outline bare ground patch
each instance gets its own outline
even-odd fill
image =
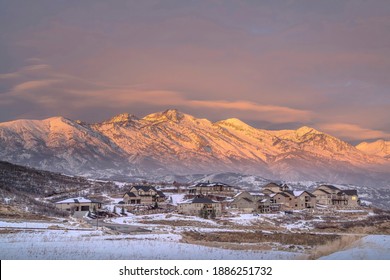
[[[334,234],[295,233],[288,233],[280,232],[266,233],[258,231],[256,232],[217,232],[205,233],[193,231],[190,231],[182,233],[182,242],[212,247],[236,250],[279,250],[292,252],[307,253],[312,254],[314,248],[331,244],[336,244],[337,241],[342,239],[342,235]],[[321,248],[321,249],[325,254],[325,250]]]
[[[23,220],[33,220],[44,221],[48,221],[53,220],[50,218],[42,215],[30,213],[30,212],[21,211],[19,208],[9,205],[0,204],[0,218],[8,219]]]
[[[213,225],[208,223],[204,223],[196,221],[178,220],[153,220],[147,221],[143,220],[145,221],[139,221],[139,223],[146,224],[154,224],[158,225],[175,226],[191,227],[206,228],[214,228],[218,227],[217,225]]]
[[[317,230],[328,232],[354,233],[359,234],[390,234],[390,214],[387,213],[377,214],[378,215],[369,216],[364,219],[356,220],[341,221],[337,219],[328,219],[323,222],[315,223],[314,225]]]

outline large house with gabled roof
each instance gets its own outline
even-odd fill
[[[311,193],[307,191],[292,191],[288,190],[286,191],[280,192],[272,195],[272,200],[271,198],[272,203],[280,205],[280,210],[294,210],[311,209],[316,208],[316,196]]]
[[[123,198],[123,202],[126,204],[134,204],[151,205],[156,203],[157,202],[161,202],[165,201],[166,197],[164,193],[161,191],[155,189],[154,187],[150,186],[144,186],[141,185],[137,186],[133,186],[129,191],[124,194]]]
[[[220,202],[214,201],[209,198],[205,197],[196,197],[182,202],[178,204],[177,210],[179,214],[189,215],[196,216],[203,216],[204,213],[206,213],[206,216],[210,216],[214,215],[217,216],[221,216],[222,212],[222,205]]]
[[[360,202],[357,191],[356,189],[342,190],[332,185],[320,185],[312,192],[317,197],[316,199],[318,204],[326,206],[341,207],[341,208],[346,207],[355,207],[359,206]]]
[[[232,186],[223,183],[217,182],[201,182],[189,187],[188,192],[190,195],[199,196],[199,195],[206,196],[216,196],[231,197],[235,195],[236,193],[236,188]]]
[[[280,206],[278,204],[274,203],[271,197],[276,194],[269,195],[260,193],[250,193],[247,191],[243,191],[234,196],[230,204],[231,209],[239,211],[245,213],[264,213],[275,212],[280,210]]]
[[[234,196],[232,202],[230,203],[230,207],[244,213],[250,213],[254,212],[257,207],[257,204],[258,198],[257,198],[248,192],[247,191],[243,191]]]
[[[267,194],[277,193],[289,190],[291,189],[285,184],[278,184],[274,182],[272,182],[267,184],[262,187],[262,193]]]

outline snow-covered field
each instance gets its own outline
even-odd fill
[[[182,243],[179,242],[181,236],[174,234],[115,235],[109,235],[105,234],[101,231],[53,231],[25,232],[2,234],[0,236],[0,259],[5,260],[16,259],[104,259],[114,260],[129,259],[134,259],[138,260],[147,259],[198,259],[196,260],[207,259],[225,260],[234,259],[300,259],[304,257],[303,255],[288,252],[274,251],[248,251],[228,250]]]
[[[90,229],[72,230],[75,226],[66,224],[64,229],[53,228],[57,223],[32,222],[22,223],[7,221],[0,221],[0,226],[6,229],[0,235],[0,259],[6,260],[31,259],[68,259],[72,260],[85,259],[110,259],[114,260],[129,259],[139,260],[148,259],[182,259],[186,260],[195,259],[199,260],[204,259],[226,260],[233,259],[262,259],[266,260],[287,259],[303,259],[308,258],[306,254],[281,251],[229,250],[190,244],[181,242],[180,230],[157,234],[114,234],[108,231]],[[346,250],[334,253],[320,259],[381,259],[390,260],[390,235],[370,235],[356,242]],[[118,218],[114,222],[122,223],[135,222],[138,217],[133,216],[125,218]],[[241,223],[245,224],[259,218],[252,215],[243,215]],[[163,215],[154,215],[157,217],[149,216],[150,220],[165,218],[174,220],[179,218],[174,215],[168,218]],[[205,221],[195,217],[188,217],[188,221]],[[205,228],[204,231],[218,231],[217,228]],[[21,228],[17,231],[13,231],[15,227]],[[28,230],[33,227],[38,230]],[[214,221],[208,221],[211,225]],[[143,215],[143,219],[148,218]]]

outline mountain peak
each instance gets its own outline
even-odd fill
[[[231,118],[217,122],[217,124],[222,124],[230,126],[237,128],[242,129],[249,127],[249,125],[237,118]]]
[[[302,136],[309,133],[315,134],[319,134],[322,133],[313,128],[307,126],[303,126],[301,127],[296,130],[296,133],[298,136]]]
[[[113,117],[109,120],[106,122],[111,123],[124,123],[131,122],[139,119],[134,115],[127,113],[123,113],[118,115],[117,115]]]
[[[161,112],[148,115],[145,117],[143,118],[150,121],[162,121],[169,120],[175,122],[179,122],[183,119],[185,118],[185,114],[182,113],[175,109],[168,109],[168,110]]]
[[[375,155],[385,157],[389,157],[390,155],[390,141],[387,141],[383,139],[380,139],[373,142],[363,142],[357,145],[356,148],[366,153],[371,155]]]

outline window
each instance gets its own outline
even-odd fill
[[[81,211],[89,211],[89,206],[81,206]]]

